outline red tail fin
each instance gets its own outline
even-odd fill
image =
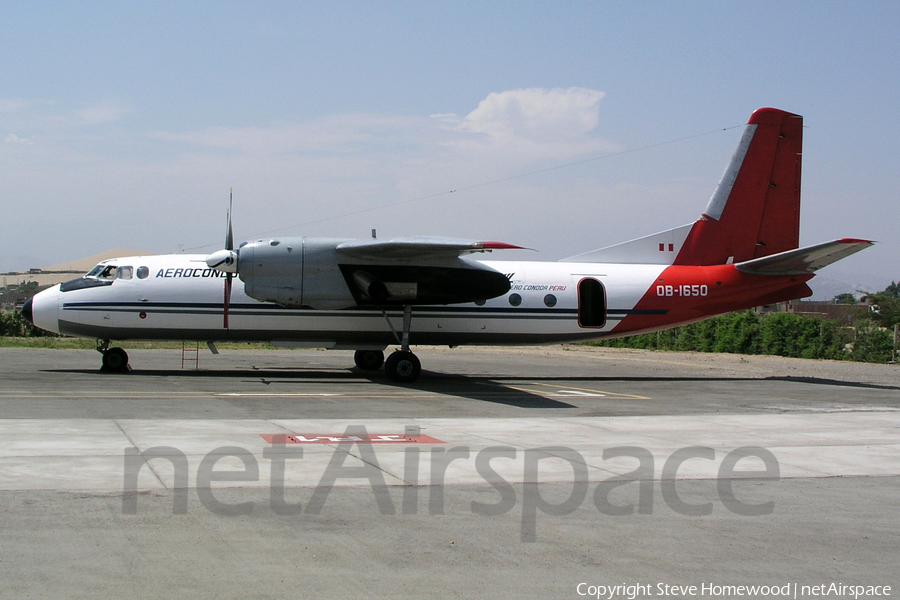
[[[673,264],[680,265],[710,265],[741,262],[797,248],[799,243],[800,188],[802,140],[802,116],[772,108],[761,108],[752,114],[736,151],[704,213],[694,224]]]

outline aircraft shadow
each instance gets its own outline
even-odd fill
[[[524,390],[509,387],[498,381],[487,377],[471,377],[427,372],[423,370],[421,378],[415,384],[397,384],[383,377],[369,376],[371,382],[405,390],[414,390],[422,392],[439,394],[527,409],[573,409],[578,407],[568,403]]]
[[[772,377],[765,378],[766,380],[777,381],[782,381],[792,383],[804,383],[808,384],[859,388],[868,389],[883,390],[900,391],[900,386],[860,382],[845,381],[814,377],[784,376]]]
[[[354,368],[342,369],[307,369],[292,367],[286,368],[223,370],[142,369],[123,373],[103,373],[95,369],[48,369],[43,372],[71,374],[75,373],[113,377],[128,377],[207,378],[238,379],[245,383],[257,383],[265,385],[298,384],[315,381],[319,383],[365,382],[395,389],[448,396],[527,409],[575,409],[576,405],[513,386],[518,383],[601,384],[605,382],[642,382],[646,383],[675,382],[697,383],[704,382],[735,382],[768,381],[892,391],[900,391],[900,386],[836,380],[825,378],[789,376],[754,377],[628,376],[508,376],[492,377],[442,373],[424,370],[419,380],[413,384],[397,384],[387,379],[383,372],[371,373]]]
[[[320,369],[285,368],[279,369],[201,370],[180,370],[143,369],[120,373],[109,373],[94,369],[46,369],[41,371],[49,373],[100,375],[107,377],[160,377],[190,379],[207,378],[237,379],[244,383],[254,383],[266,385],[301,384],[306,381],[320,383],[365,382],[401,390],[437,394],[528,409],[574,409],[578,406],[524,390],[511,388],[491,378],[482,376],[470,377],[464,375],[439,373],[423,370],[420,378],[415,384],[397,384],[387,379],[384,373],[374,373],[362,371],[355,368],[326,370]],[[561,382],[566,378],[558,378]]]

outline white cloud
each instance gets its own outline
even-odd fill
[[[55,252],[96,253],[95,244],[127,245],[164,252],[183,242],[188,248],[221,241],[221,218],[228,187],[236,188],[237,236],[285,229],[292,234],[336,236],[365,234],[374,226],[385,235],[426,234],[469,237],[498,236],[526,244],[522,223],[541,222],[540,236],[553,234],[546,211],[553,213],[563,197],[568,204],[597,200],[584,189],[594,189],[591,172],[550,174],[487,187],[482,184],[558,165],[610,148],[598,134],[600,92],[575,87],[566,90],[518,90],[489,95],[465,117],[368,114],[342,114],[249,127],[223,126],[190,130],[146,132],[133,122],[112,128],[104,125],[128,112],[113,103],[55,113],[27,125],[8,123],[5,131],[28,131],[41,138],[41,152],[24,157],[9,144],[0,168],[0,178],[10,182],[19,197],[29,198],[34,214],[54,214],[59,223],[46,224],[48,238],[59,238]],[[129,219],[99,241],[83,233],[90,215],[123,207],[141,218]],[[567,250],[563,256],[594,247],[591,243]]]
[[[113,100],[80,107],[62,107],[53,100],[33,99],[0,98],[0,128],[10,131],[27,130],[47,141],[55,140],[60,143],[75,136],[82,136],[93,127],[101,127],[121,121],[124,116],[131,113],[134,109],[124,107],[119,103]]]
[[[236,128],[232,127],[214,127],[201,130],[182,132],[154,132],[150,134],[151,139],[173,142],[214,149],[235,151],[245,154],[262,154],[315,153],[327,155],[381,151],[397,142],[398,138],[405,138],[420,125],[422,119],[411,117],[394,117],[360,114],[330,116],[298,123],[292,122],[264,126]]]
[[[33,143],[29,139],[20,137],[13,133],[9,133],[4,140],[5,143],[9,143],[25,145],[30,145]]]
[[[479,103],[478,107],[463,119],[460,128],[467,131],[528,138],[536,141],[567,139],[582,136],[596,128],[599,122],[599,104],[604,96],[604,92],[577,87],[548,89],[531,88],[492,93]]]
[[[99,124],[110,123],[118,121],[127,113],[132,112],[131,109],[122,108],[115,103],[104,103],[90,106],[89,106],[75,112],[76,116],[82,121],[88,124]]]
[[[452,114],[433,115],[432,119],[460,135],[446,143],[457,147],[463,152],[485,155],[501,152],[516,160],[564,160],[589,153],[618,150],[617,146],[595,135],[594,131],[600,122],[599,106],[605,92],[578,87],[565,88],[528,88],[489,94],[472,112],[462,118]]]
[[[28,101],[20,99],[4,98],[0,98],[0,112],[15,112],[28,105],[29,103]]]
[[[247,157],[281,155],[393,157],[412,162],[428,161],[433,169],[436,162],[444,163],[462,161],[489,168],[493,165],[524,166],[533,160],[550,159],[566,159],[588,153],[618,148],[594,134],[599,122],[599,103],[605,94],[596,90],[575,87],[563,89],[530,88],[489,94],[469,115],[440,114],[429,117],[353,114],[330,115],[307,121],[276,123],[268,126],[238,127],[223,126],[178,132],[158,131],[149,134],[151,139],[181,145],[186,152],[226,151]]]

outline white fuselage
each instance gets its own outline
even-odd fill
[[[204,255],[163,255],[110,260],[106,264],[131,268],[131,278],[117,278],[100,286],[60,291],[60,285],[40,293],[34,299],[33,311],[35,326],[65,335],[103,339],[231,340],[281,342],[325,348],[381,348],[398,342],[395,333],[401,330],[402,312],[397,308],[387,310],[390,326],[381,310],[372,306],[323,311],[308,307],[286,307],[245,296],[241,281],[236,279],[230,303],[228,329],[223,326],[223,274],[207,267]],[[507,294],[479,303],[413,307],[410,341],[413,345],[508,344],[529,344],[584,340],[625,333],[615,330],[666,268],[662,265],[480,261],[510,278],[511,288]],[[602,284],[605,319],[585,326],[579,322],[579,282],[591,278]]]

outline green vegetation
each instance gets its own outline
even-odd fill
[[[833,299],[836,304],[856,304],[857,300],[856,296],[852,293],[847,292],[839,294]]]
[[[663,350],[777,355],[789,357],[860,361],[867,362],[889,362],[892,357],[894,326],[900,322],[900,284],[893,282],[884,291],[859,300],[871,304],[871,310],[860,309],[854,319],[851,327],[844,327],[834,320],[789,313],[773,313],[760,315],[752,311],[721,315],[701,322],[664,331],[591,343],[598,346]],[[845,293],[834,297],[835,304],[852,304],[857,302],[853,294]]]
[[[46,332],[35,327],[29,322],[24,317],[18,309],[13,311],[0,311],[0,337],[23,337],[32,338],[53,336],[53,334]]]
[[[868,298],[869,303],[873,305],[873,311],[871,315],[872,320],[879,326],[892,329],[896,324],[900,323],[900,284],[892,282],[885,290],[876,294],[872,294]]]
[[[782,313],[759,315],[752,311],[721,315],[701,322],[664,331],[590,343],[598,346],[663,350],[777,355],[787,357],[884,362],[891,360],[892,332],[863,322],[856,327],[840,327],[836,322],[821,318]]]
[[[27,348],[77,349],[92,349],[96,348],[97,344],[96,340],[51,336],[29,337],[11,337],[4,336],[0,338],[0,348],[12,347]]]

